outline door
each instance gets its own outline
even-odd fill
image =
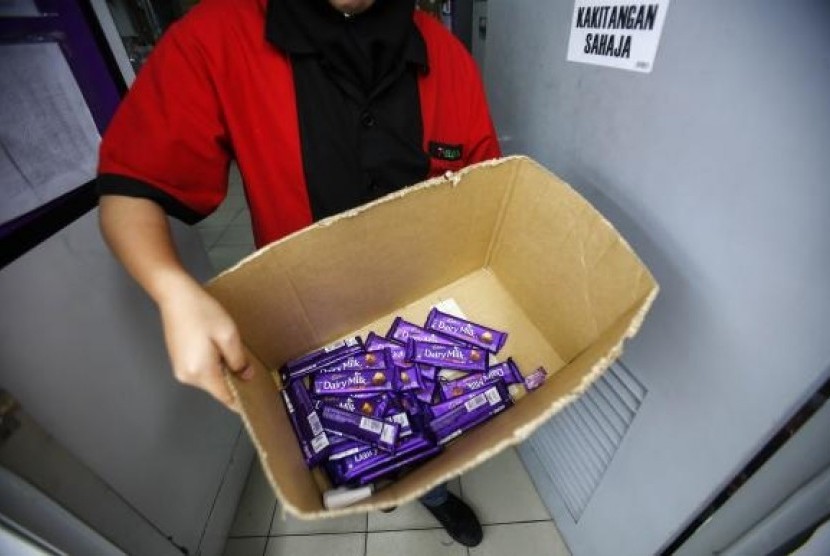
[[[830,374],[830,218],[830,156],[830,67],[828,63],[830,5],[820,0],[792,2],[672,2],[652,73],[644,74],[567,62],[566,56],[573,3],[489,0],[485,78],[494,118],[506,152],[530,154],[572,184],[615,224],[652,270],[663,289],[639,336],[627,347],[619,368],[610,371],[593,407],[574,406],[573,414],[554,419],[523,447],[523,456],[574,555],[653,555],[670,542]],[[603,449],[603,418],[616,434]]]

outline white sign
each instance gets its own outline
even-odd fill
[[[646,73],[651,72],[658,47],[664,21],[670,0],[655,0],[645,3],[618,3],[607,0],[575,0],[574,12],[571,25],[567,61],[599,65]]]

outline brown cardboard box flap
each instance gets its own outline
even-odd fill
[[[229,376],[229,383],[239,398],[244,422],[256,446],[266,474],[285,510],[301,518],[311,519],[355,513],[408,502],[522,440],[583,391],[620,355],[624,340],[636,334],[659,289],[652,275],[610,223],[565,183],[526,157],[512,157],[484,163],[411,187],[354,210],[323,221],[265,247],[213,280],[207,287],[235,319],[257,368],[256,378],[246,384]],[[541,365],[551,374],[544,386],[522,398],[512,408],[453,442],[443,453],[361,503],[338,510],[323,509],[321,492],[327,485],[322,473],[306,469],[277,389],[281,386],[270,374],[285,361],[338,338],[375,331],[384,335],[396,315],[421,323],[432,305],[452,298],[469,318],[509,332],[510,336],[500,356],[512,355],[526,375]]]

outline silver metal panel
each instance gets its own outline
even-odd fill
[[[560,412],[528,439],[527,446],[535,452],[538,459],[546,463],[546,473],[565,503],[574,522],[578,522],[602,478],[616,451],[645,397],[646,389],[621,362],[616,362],[609,369],[584,395]]]
[[[830,156],[830,71],[825,54],[830,51],[830,4],[821,0],[671,2],[652,74],[641,74],[565,61],[573,3],[523,0],[489,0],[485,78],[494,119],[507,153],[528,153],[573,185],[615,224],[654,273],[663,290],[638,337],[626,347],[625,359],[649,392],[621,443],[627,409],[624,397],[611,413],[599,413],[600,393],[586,397],[585,412],[608,437],[596,436],[597,443],[619,443],[611,462],[576,524],[549,477],[534,476],[573,554],[643,555],[658,552],[740,469],[830,372],[830,296],[827,285],[830,268]],[[537,468],[555,468],[546,458]],[[558,450],[568,446],[558,438]]]

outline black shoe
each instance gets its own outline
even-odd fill
[[[397,506],[391,506],[393,507],[385,508],[381,509],[380,511],[383,513],[389,513],[394,512],[397,508]]]
[[[441,524],[452,538],[458,543],[468,547],[474,547],[481,543],[483,536],[482,528],[473,510],[463,501],[451,493],[448,493],[448,499],[441,505],[433,507],[425,506]]]

